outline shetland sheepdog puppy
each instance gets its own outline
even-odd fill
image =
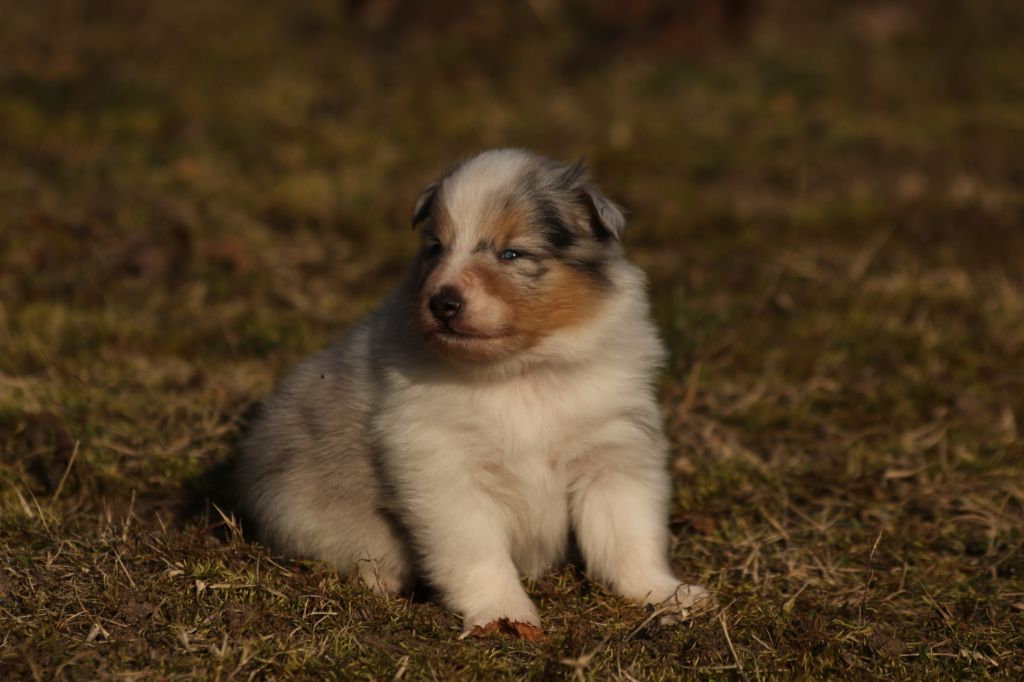
[[[672,487],[667,467],[667,449],[652,382],[665,353],[650,317],[644,274],[625,259],[620,239],[627,223],[621,210],[595,187],[581,164],[567,165],[519,149],[486,151],[451,168],[416,200],[412,220],[423,244],[403,280],[386,300],[329,347],[305,360],[282,382],[243,442],[237,486],[243,509],[257,524],[260,537],[277,552],[330,562],[343,574],[355,570],[370,588],[387,594],[400,593],[420,577],[436,588],[444,604],[461,615],[465,634],[505,632],[532,639],[541,635],[539,612],[522,587],[521,575],[535,576],[564,559],[572,534],[588,575],[619,595],[644,604],[666,605],[684,615],[713,601],[705,588],[680,582],[669,566],[667,516]]]

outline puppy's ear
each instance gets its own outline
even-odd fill
[[[435,182],[424,189],[417,199],[414,205],[412,219],[412,225],[413,229],[430,215],[437,192],[439,183]]]
[[[609,238],[620,240],[627,224],[623,209],[606,197],[594,186],[588,183],[582,189],[584,203],[590,215],[590,223],[595,236],[602,241]]]
[[[590,181],[585,162],[583,158],[563,171],[559,181],[562,188],[576,195],[588,215],[591,229],[595,237],[600,241],[612,238],[619,240],[626,226],[626,220],[622,209],[608,198]]]

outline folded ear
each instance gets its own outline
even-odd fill
[[[424,189],[417,199],[414,205],[412,219],[412,227],[414,228],[430,215],[439,184],[435,182]]]
[[[603,195],[598,188],[588,182],[582,189],[584,202],[590,214],[591,227],[595,235],[600,241],[611,237],[619,241],[627,223],[622,208]]]
[[[582,159],[570,166],[564,167],[558,180],[558,186],[579,197],[579,201],[588,213],[591,229],[595,237],[600,240],[611,238],[619,240],[626,226],[626,220],[622,209],[608,198],[590,181],[585,161]]]

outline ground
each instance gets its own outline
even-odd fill
[[[596,679],[1024,677],[1024,44],[1024,8],[1016,2],[646,2],[413,3],[402,0],[180,3],[0,1],[0,411],[0,677],[7,679],[495,678],[504,676]],[[543,641],[459,639],[459,619],[427,598],[382,600],[324,566],[277,556],[247,539],[231,509],[225,479],[245,414],[289,367],[372,307],[395,281],[416,245],[408,220],[417,191],[450,162],[482,148],[512,144],[568,160],[585,156],[606,192],[629,208],[628,253],[649,273],[656,316],[672,355],[660,388],[676,486],[671,521],[675,569],[717,591],[722,610],[679,625],[611,596],[576,568],[561,567],[529,586],[547,626]]]

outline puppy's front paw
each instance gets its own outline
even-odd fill
[[[522,603],[486,608],[465,616],[462,636],[485,637],[504,635],[520,637],[529,641],[539,641],[543,635],[538,614],[533,604],[524,595]]]
[[[666,609],[666,614],[662,617],[661,622],[670,623],[683,621],[701,613],[705,613],[715,607],[716,601],[713,594],[701,586],[679,583],[671,595],[656,606]]]

